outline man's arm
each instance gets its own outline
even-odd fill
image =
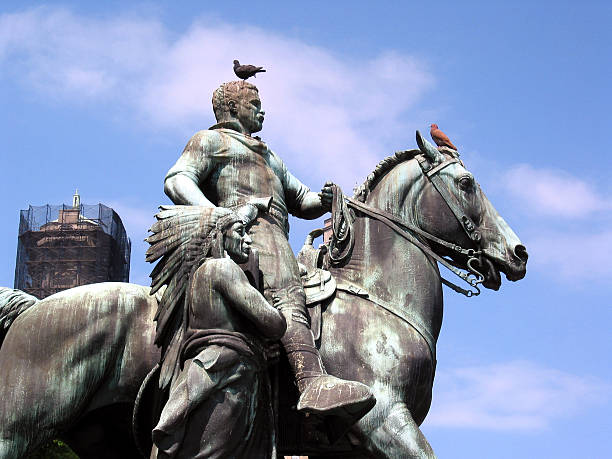
[[[206,198],[199,186],[209,175],[213,166],[213,162],[211,157],[218,148],[219,134],[213,131],[205,130],[197,133],[191,138],[177,162],[167,173],[164,183],[164,190],[166,194],[176,205],[197,205],[209,207],[216,207],[213,203]]]
[[[327,181],[319,193],[313,192],[303,184],[292,174],[287,169],[283,162],[279,159],[283,170],[284,178],[283,183],[286,202],[289,212],[299,218],[311,220],[319,217],[331,210],[332,194],[332,182]]]
[[[164,183],[164,190],[166,194],[175,204],[182,205],[195,205],[209,207],[215,207],[213,203],[207,199],[200,189],[198,185],[190,176],[181,174],[179,174],[168,177]]]
[[[267,302],[261,293],[251,286],[245,274],[235,262],[227,258],[215,260],[215,268],[218,272],[214,275],[215,287],[234,308],[253,323],[260,332],[267,338],[273,340],[278,340],[284,335],[286,328],[286,322],[284,316]]]
[[[305,194],[300,207],[298,216],[305,219],[314,219],[319,217],[331,210],[332,196],[333,198],[332,189],[332,182],[327,181],[319,193],[317,193],[310,191]]]

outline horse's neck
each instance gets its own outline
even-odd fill
[[[345,267],[333,269],[338,278],[366,290],[371,297],[410,311],[420,316],[423,323],[427,324],[436,338],[442,321],[442,292],[437,264],[430,259],[418,248],[383,223],[367,217],[359,216],[354,223],[355,244],[350,260]],[[368,200],[368,204],[402,217],[399,210],[405,208],[404,202],[408,200],[412,203],[415,199],[411,191],[402,193],[395,190],[382,190],[378,199],[375,194]],[[397,184],[403,182],[396,177],[391,179]],[[390,196],[393,202],[385,201],[385,196]],[[403,183],[409,183],[404,176]]]
[[[373,292],[378,292],[377,296],[384,300],[392,300],[397,303],[400,299],[405,299],[407,294],[414,295],[415,290],[430,290],[430,286],[423,284],[439,284],[439,274],[437,265],[428,259],[422,251],[402,237],[383,223],[367,217],[358,217],[354,224],[355,238],[355,245],[350,259],[346,266],[340,269],[341,275],[367,290]]]

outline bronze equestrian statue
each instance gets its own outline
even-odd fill
[[[443,306],[442,281],[437,263],[445,264],[472,284],[468,291],[454,285],[457,291],[476,292],[479,284],[497,290],[501,285],[500,271],[512,282],[524,278],[528,252],[490,203],[471,174],[452,150],[435,148],[417,133],[418,150],[403,151],[381,161],[352,199],[333,192],[335,238],[327,248],[315,253],[309,268],[331,271],[336,287],[320,307],[320,320],[314,328],[322,364],[329,374],[368,386],[377,403],[335,443],[313,430],[310,419],[281,403],[277,454],[303,453],[313,457],[391,458],[434,457],[432,449],[418,427],[429,410],[435,367],[435,345],[441,327]],[[131,412],[141,383],[161,358],[155,343],[155,315],[164,294],[149,295],[150,288],[128,284],[110,283],[79,287],[39,300],[20,291],[0,290],[0,329],[7,330],[0,348],[0,459],[22,457],[50,438],[63,437],[82,458],[133,457],[136,453],[130,436]],[[283,214],[277,209],[266,217],[275,220],[268,225],[281,229]],[[293,307],[286,325],[293,323],[293,312],[302,317],[301,307]],[[293,438],[284,429],[285,424],[295,426]],[[302,254],[314,253],[314,248],[307,245]],[[330,195],[333,186],[322,193]],[[224,170],[215,174],[220,180]],[[309,316],[316,317],[316,307]]]

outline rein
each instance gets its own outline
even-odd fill
[[[469,297],[480,295],[480,290],[477,286],[484,281],[484,276],[471,266],[472,260],[478,260],[477,256],[482,253],[473,249],[465,249],[458,245],[443,240],[401,220],[395,216],[386,212],[372,207],[350,198],[346,198],[349,206],[383,223],[394,231],[400,236],[406,239],[421,250],[427,255],[442,264],[452,272],[476,290],[466,290],[448,280],[441,277],[441,281],[455,291]],[[438,255],[426,244],[421,242],[408,231],[402,228],[403,227],[416,232],[424,237],[440,244],[461,254],[468,256],[468,267],[470,272],[464,272],[449,263],[449,261]]]
[[[356,210],[384,224],[400,236],[416,246],[428,256],[439,262],[473,288],[473,290],[463,288],[442,277],[441,282],[457,292],[469,297],[480,295],[479,285],[484,281],[484,276],[473,265],[479,263],[478,257],[482,254],[481,250],[463,248],[459,245],[444,240],[402,220],[398,217],[388,212],[373,207],[354,199],[342,196],[342,191],[337,187],[333,187],[332,214],[332,229],[334,234],[328,255],[331,263],[336,264],[348,257],[352,249],[353,239],[351,226],[354,216],[347,208]],[[459,161],[456,157],[443,162],[434,167],[421,155],[416,157],[424,175],[428,178],[455,216],[470,239],[478,245],[481,237],[474,222],[463,212],[456,199],[448,190],[443,181],[437,174],[446,167]],[[447,260],[434,252],[431,247],[414,236],[411,232],[460,254],[468,257],[467,266],[467,272],[462,271]],[[338,231],[338,243],[334,242]]]

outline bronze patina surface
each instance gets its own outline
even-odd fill
[[[158,386],[167,389],[163,408],[152,431],[154,446],[150,458],[239,457],[274,457],[276,448],[275,425],[265,351],[265,342],[279,340],[287,329],[283,315],[267,302],[261,293],[250,284],[247,277],[238,264],[249,260],[251,240],[244,227],[258,215],[254,205],[246,205],[246,212],[199,206],[163,206],[148,241],[152,244],[147,254],[149,261],[161,258],[153,273],[153,292],[164,288],[157,314],[157,339],[162,346],[161,375]],[[268,201],[260,207],[267,211]],[[164,374],[168,374],[167,384],[163,379]]]
[[[176,304],[195,308],[189,321],[182,314],[167,330],[196,323],[193,354],[183,354],[183,368],[169,365],[168,389],[181,387],[189,373],[202,380],[214,374],[220,359],[229,365],[221,380],[236,377],[236,388],[222,384],[201,394],[192,408],[199,413],[209,413],[211,400],[223,393],[244,394],[246,385],[263,388],[267,381],[261,370],[261,352],[250,348],[254,357],[236,356],[225,341],[215,350],[206,329],[252,336],[252,341],[264,341],[281,335],[284,322],[288,329],[282,340],[300,390],[307,394],[309,379],[329,376],[308,373],[318,366],[345,382],[331,384],[329,393],[358,382],[376,397],[376,405],[334,443],[323,429],[316,416],[304,417],[291,408],[299,402],[291,396],[292,378],[280,376],[278,454],[308,454],[312,457],[394,458],[435,457],[419,427],[429,410],[435,367],[435,347],[442,320],[443,306],[442,283],[437,263],[449,263],[475,285],[498,290],[502,271],[510,281],[520,280],[526,273],[527,252],[515,234],[500,217],[454,151],[435,147],[417,134],[418,149],[399,152],[381,161],[352,199],[345,199],[328,183],[320,194],[311,192],[285,170],[282,161],[259,140],[249,135],[260,129],[263,113],[251,85],[245,96],[221,109],[219,126],[196,134],[166,180],[166,189],[175,202],[189,206],[222,207],[236,211],[253,198],[273,197],[271,211],[260,215],[247,230],[253,246],[260,251],[260,267],[263,274],[263,296],[236,272],[237,249],[222,245],[234,259],[208,257],[193,265],[185,279],[191,301]],[[131,412],[140,384],[161,359],[162,367],[172,340],[159,339],[159,321],[172,299],[161,290],[150,296],[150,288],[116,282],[75,288],[40,300],[11,289],[0,289],[0,339],[0,459],[23,456],[51,437],[63,437],[81,457],[134,457],[138,454],[131,438]],[[288,211],[305,218],[316,217],[333,206],[335,236],[327,251],[312,259],[334,275],[336,290],[322,305],[319,349],[320,357],[315,353],[297,264],[286,242]],[[266,390],[257,390],[257,401],[245,399],[236,404],[218,404],[230,410],[253,406],[252,417],[244,416],[238,430],[267,416]],[[240,292],[251,292],[252,298],[241,304],[241,294],[215,296],[230,279],[242,278]],[[202,433],[220,424],[187,423],[195,429],[188,437],[202,440]],[[237,457],[249,457],[240,441],[232,438],[224,448],[237,448]],[[215,323],[197,316],[197,312],[214,310],[220,311]],[[266,446],[256,450],[258,457],[273,457],[268,440],[261,440]],[[268,439],[275,428],[271,425],[251,438]],[[216,362],[203,371],[192,364],[200,357],[199,363]],[[169,240],[160,253],[163,259],[172,244]],[[185,408],[185,396],[178,396],[180,410]],[[239,123],[224,117],[233,112]],[[224,265],[221,270],[208,269],[219,263]]]
[[[313,192],[288,171],[282,160],[263,141],[251,135],[261,130],[265,113],[256,87],[243,81],[233,81],[222,85],[214,91],[212,102],[217,124],[210,129],[196,133],[188,143],[181,156],[165,178],[165,191],[176,204],[217,208],[230,208],[244,204],[251,199],[272,197],[270,212],[259,217],[249,226],[248,231],[259,254],[259,267],[263,274],[264,296],[286,319],[287,329],[281,340],[301,395],[297,403],[298,410],[322,417],[330,416],[337,420],[344,419],[348,428],[374,405],[374,399],[368,388],[360,382],[343,380],[327,373],[322,363],[311,332],[298,265],[288,241],[288,213],[307,219],[319,217],[330,208],[331,183],[325,184],[320,194]],[[162,383],[167,380],[162,366]]]

